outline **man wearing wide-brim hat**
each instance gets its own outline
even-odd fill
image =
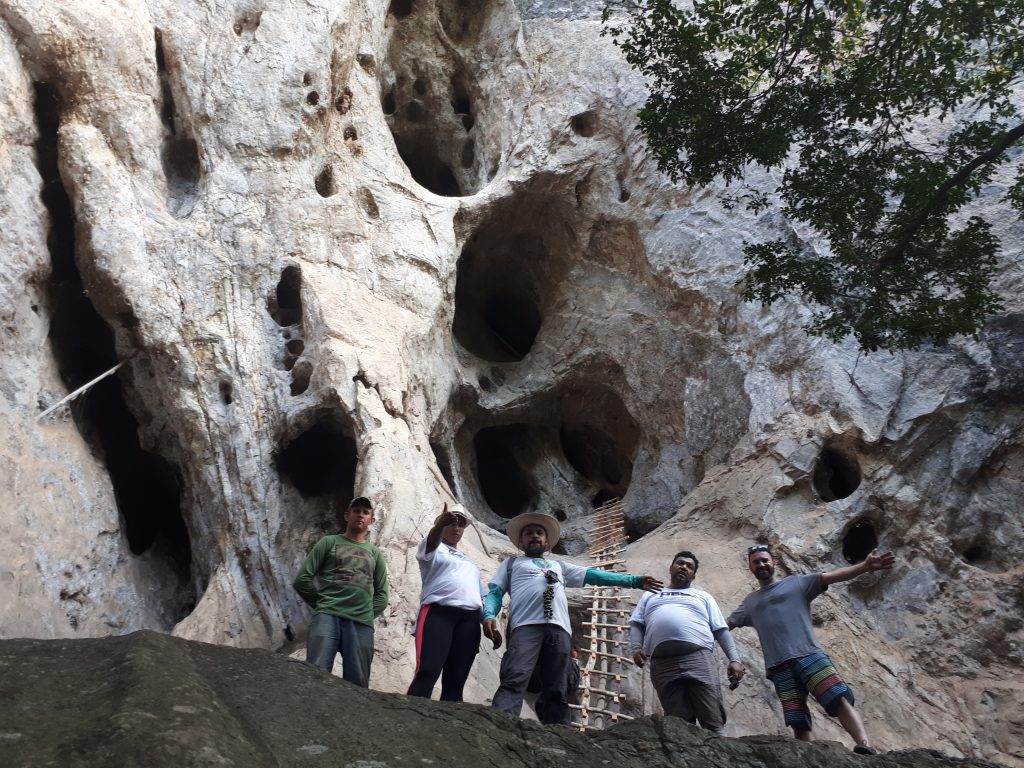
[[[484,603],[484,634],[493,641],[500,637],[495,620],[507,592],[510,596],[510,612],[508,645],[500,666],[500,685],[492,700],[492,706],[513,715],[519,716],[526,689],[535,668],[539,670],[542,687],[537,703],[537,714],[542,723],[570,724],[570,712],[566,696],[566,681],[571,655],[571,631],[565,587],[610,586],[642,589],[655,592],[661,589],[662,583],[653,577],[619,574],[546,558],[543,554],[558,543],[561,528],[555,517],[541,513],[530,512],[518,515],[507,524],[508,539],[526,554],[503,561],[489,584],[489,592]]]

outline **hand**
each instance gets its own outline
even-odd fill
[[[642,590],[655,593],[660,592],[663,587],[663,582],[650,576],[644,576],[643,579]]]
[[[738,681],[742,679],[746,672],[744,665],[740,662],[729,662],[727,669],[727,673],[730,681],[734,680]]]
[[[488,619],[483,622],[483,632],[486,637],[492,641],[493,646],[493,650],[499,649],[502,643],[502,636],[496,625],[496,621],[493,619]]]
[[[873,550],[867,557],[864,562],[867,571],[874,571],[886,569],[890,569],[894,566],[895,560],[895,555],[891,552],[886,552],[880,555],[876,554],[877,550]]]
[[[645,664],[648,657],[642,650],[637,650],[639,651],[634,652],[633,657],[634,662],[637,667],[643,668]]]
[[[458,518],[455,514],[449,512],[447,503],[445,502],[440,520],[436,527],[439,528],[443,528],[456,522]]]

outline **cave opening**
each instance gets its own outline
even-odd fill
[[[409,138],[396,138],[396,144],[400,157],[408,168],[413,178],[419,185],[440,196],[459,197],[464,194],[450,166],[440,159],[431,140],[422,134]],[[415,102],[408,106],[413,107]]]
[[[397,19],[403,19],[407,17],[412,13],[414,5],[414,0],[392,0],[388,9],[388,14],[393,16]]]
[[[457,268],[453,335],[463,347],[478,357],[493,362],[517,362],[523,360],[533,347],[543,321],[536,292],[528,274],[517,272],[512,264],[498,264],[489,268],[471,251],[464,249]]]
[[[69,404],[72,418],[85,443],[107,469],[130,552],[157,561],[174,593],[170,604],[157,607],[170,627],[190,612],[197,599],[191,577],[192,552],[188,530],[181,512],[181,479],[172,464],[157,454],[143,449],[139,437],[139,423],[128,407],[122,383],[127,379],[124,372],[101,380]],[[74,216],[71,202],[60,178],[57,135],[61,105],[57,90],[49,83],[35,83],[35,105],[39,137],[36,147],[37,165],[42,181],[41,197],[51,219],[47,242],[51,259],[48,299],[50,319],[49,341],[61,380],[71,392],[118,364],[114,333],[88,298],[75,262]]]
[[[830,502],[849,497],[860,485],[862,478],[859,463],[852,453],[834,446],[827,446],[822,449],[816,462],[812,475],[812,484],[821,501]]]
[[[538,499],[538,491],[520,459],[521,447],[528,443],[527,427],[523,425],[510,425],[483,428],[475,435],[473,440],[479,485],[485,500],[492,510],[502,518],[509,519],[536,506]]]
[[[878,537],[873,524],[867,520],[858,520],[851,525],[843,537],[842,546],[842,553],[845,560],[851,564],[861,563],[878,545]]]
[[[301,270],[296,266],[292,265],[283,269],[275,291],[267,300],[267,311],[279,326],[286,327],[300,324],[302,320],[302,302],[301,293],[302,283]]]
[[[332,411],[322,415],[308,428],[281,448],[277,458],[277,466],[281,476],[305,498],[324,498],[334,503],[336,508],[343,510],[355,495],[355,480],[358,462],[356,441],[346,419]]]
[[[439,470],[447,485],[450,492],[455,495],[455,488],[454,475],[452,469],[452,463],[449,451],[441,442],[432,440],[430,446]]]

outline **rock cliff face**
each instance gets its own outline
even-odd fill
[[[4,637],[87,637],[150,628],[224,645],[280,649],[300,645],[308,612],[289,585],[308,547],[334,526],[331,509],[357,492],[374,497],[378,511],[373,540],[386,551],[394,599],[378,625],[374,688],[404,691],[414,667],[408,632],[420,586],[412,552],[445,499],[463,499],[483,524],[464,544],[489,575],[508,548],[500,532],[508,518],[525,509],[548,509],[564,521],[569,555],[585,547],[585,516],[596,501],[623,495],[629,521],[631,570],[661,574],[680,547],[700,553],[699,582],[729,611],[752,586],[741,554],[750,540],[771,540],[790,571],[825,570],[860,558],[875,544],[898,552],[895,571],[838,588],[817,602],[818,633],[859,694],[875,741],[887,748],[922,744],[1024,766],[1024,716],[1020,715],[1024,574],[1015,551],[1022,537],[1024,315],[1021,223],[1006,215],[998,227],[1008,254],[999,282],[1008,307],[978,338],[901,355],[863,354],[802,336],[806,308],[792,302],[766,311],[739,299],[742,242],[779,234],[816,243],[772,211],[757,217],[720,208],[715,191],[674,187],[658,174],[632,125],[644,88],[600,32],[599,3],[486,0],[116,2],[0,0],[0,353],[2,508],[0,631]],[[729,699],[731,734],[782,732],[770,686],[756,675]],[[494,689],[497,657],[482,653],[468,697],[483,702]],[[43,410],[117,364],[118,371],[43,419]],[[756,638],[737,633],[754,673],[759,672]],[[997,178],[987,199],[997,203],[1006,180]]]

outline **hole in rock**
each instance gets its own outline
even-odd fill
[[[858,520],[850,526],[843,538],[842,554],[848,563],[853,564],[862,562],[878,545],[878,538],[873,524],[866,520]]]
[[[225,405],[230,405],[233,401],[233,387],[230,381],[222,379],[219,383],[219,390],[222,401]]]
[[[620,188],[619,201],[622,202],[626,202],[631,198],[631,194],[626,188]]]
[[[454,112],[461,120],[466,131],[468,131],[472,128],[474,121],[472,107],[472,103],[466,78],[462,73],[457,73],[451,80],[451,87],[452,91],[451,100],[451,105]]]
[[[332,167],[329,164],[320,171],[315,180],[315,186],[316,190],[321,197],[327,198],[333,196],[337,191],[335,186]]]
[[[160,154],[169,194],[168,206],[172,214],[179,217],[187,215],[192,210],[202,173],[199,145],[194,139],[180,130],[178,112],[174,99],[162,33],[160,29],[154,29],[155,56],[161,96],[160,113],[165,132]]]
[[[287,641],[290,642],[294,641],[295,637],[290,625],[285,625],[283,632]]]
[[[334,103],[336,111],[340,114],[344,115],[351,109],[353,98],[353,94],[350,88],[346,87],[338,97],[336,98]]]
[[[397,107],[395,94],[393,89],[386,92],[382,98],[382,110],[385,115],[393,115],[396,111]]]
[[[480,488],[485,500],[493,511],[502,518],[509,519],[536,506],[538,498],[538,492],[527,472],[520,462],[520,447],[529,444],[528,429],[524,424],[484,428],[474,436],[474,444],[477,472]]]
[[[373,55],[368,53],[357,54],[357,61],[362,68],[369,74],[374,74],[376,67],[375,59]]]
[[[357,133],[356,129],[352,126],[347,126],[343,132],[343,139],[346,141],[355,141],[357,138]]]
[[[413,10],[414,0],[392,0],[392,1],[388,9],[388,14],[392,15],[397,19],[403,19],[410,15]]]
[[[319,93],[316,91],[311,91],[306,97],[306,103],[312,106],[315,106],[319,104]]]
[[[475,159],[475,143],[472,139],[468,139],[463,146],[461,158],[461,164],[463,168],[471,168]]]
[[[155,608],[168,629],[185,616],[195,604],[195,590],[191,580],[191,545],[180,507],[181,491],[179,475],[167,460],[141,447],[138,421],[128,408],[122,383],[127,379],[123,372],[103,379],[70,403],[70,411],[79,434],[108,471],[129,549],[135,555],[145,554],[154,565],[160,583],[149,584],[148,596],[159,601]],[[75,229],[72,204],[60,178],[57,136],[61,106],[56,89],[50,83],[36,83],[34,104],[39,136],[36,146],[36,160],[42,183],[41,199],[51,218],[47,241],[51,262],[48,297],[50,319],[49,340],[60,377],[71,392],[118,363],[113,332],[86,295],[75,261]]]
[[[582,475],[596,484],[613,489],[620,486],[632,476],[632,461],[626,456],[622,455],[618,446],[614,440],[599,429],[586,425],[566,425],[560,429],[559,434],[562,450],[570,464]]]
[[[234,31],[236,35],[240,36],[244,33],[254,33],[261,23],[262,11],[244,13],[239,16],[233,26]]]
[[[284,365],[284,370],[291,371],[298,360],[298,356],[289,353],[285,355],[283,366]]]
[[[304,497],[328,497],[342,508],[354,497],[354,488],[357,465],[357,449],[352,430],[348,425],[348,421],[336,413],[331,412],[321,416],[314,424],[284,446],[278,454],[277,467],[283,478]]]
[[[459,258],[456,273],[455,305],[452,330],[457,343],[475,356],[493,362],[518,362],[530,352],[542,327],[545,309],[559,290],[570,257],[579,251],[574,225],[578,215],[570,204],[552,195],[526,191],[495,205],[487,218],[468,239]]]
[[[422,123],[426,118],[427,113],[423,105],[417,101],[412,101],[407,104],[405,111],[405,116],[408,121],[414,123]]]
[[[835,446],[826,446],[821,451],[812,474],[812,485],[821,500],[828,502],[849,497],[859,486],[862,478],[859,464],[852,453]]]
[[[295,364],[291,371],[291,384],[290,391],[292,396],[297,396],[303,394],[308,390],[313,372],[313,365],[308,361],[302,360]]]
[[[286,349],[292,354],[299,356],[304,352],[305,346],[303,339],[291,339],[286,344]]]
[[[302,283],[301,270],[296,266],[289,266],[283,269],[275,292],[267,301],[268,312],[278,325],[283,327],[296,325],[302,323],[302,308],[301,289]]]
[[[988,548],[982,544],[974,544],[961,553],[961,557],[968,563],[974,565],[982,565],[987,564],[990,555]]]
[[[490,392],[494,390],[494,385],[492,381],[486,376],[480,376],[478,380],[479,386],[485,391]]]
[[[370,190],[366,188],[360,188],[357,194],[359,205],[367,216],[372,219],[377,219],[380,215],[380,211],[374,196]]]
[[[435,153],[431,142],[422,135],[412,140],[396,143],[400,157],[408,168],[413,178],[419,185],[440,196],[457,197],[462,195],[462,191],[450,167],[440,160]]]
[[[454,494],[455,490],[454,476],[452,470],[452,464],[449,452],[444,445],[436,441],[431,441],[430,446],[436,461],[438,468],[447,484],[449,490]]]
[[[582,137],[593,137],[597,130],[599,123],[598,115],[594,110],[589,110],[573,116],[570,120],[570,125],[573,132]]]
[[[567,519],[567,514],[564,510],[560,509],[556,509],[552,511],[552,514],[558,521],[563,522]]]
[[[457,43],[466,43],[474,41],[479,35],[487,18],[488,4],[473,0],[441,0],[437,6],[440,20],[445,32],[451,40]]]
[[[312,74],[307,72],[308,73],[304,73],[302,81],[303,86],[307,86],[307,87],[311,85],[313,80]]]
[[[417,78],[413,84],[413,89],[415,93],[421,96],[425,96],[429,91],[428,82],[423,78]]]

